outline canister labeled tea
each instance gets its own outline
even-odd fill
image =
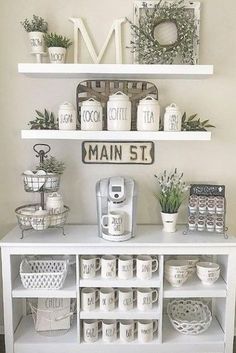
[[[150,96],[147,96],[139,102],[137,113],[137,130],[144,131],[157,131],[159,130],[160,108],[159,104],[157,100]]]
[[[96,100],[92,98],[82,102],[81,111],[81,130],[85,130],[100,131],[103,129],[103,122],[102,107],[101,103]]]
[[[73,105],[72,104],[68,102],[64,102],[64,103],[60,105],[58,113],[59,126],[59,130],[76,130],[76,111]]]
[[[123,93],[124,92],[119,91],[109,97],[109,100],[107,104],[107,128],[108,130],[119,131],[127,131],[131,130],[131,103],[128,96]]]

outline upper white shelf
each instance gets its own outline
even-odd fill
[[[143,79],[147,78],[152,79],[158,78],[163,79],[199,79],[206,78],[213,75],[213,65],[150,65],[128,64],[43,64],[21,63],[18,66],[18,72],[33,77],[60,78],[81,78],[100,79],[115,78],[120,79],[124,78],[135,79]]]
[[[78,130],[74,131],[50,130],[21,130],[21,139],[52,139],[75,140],[96,140],[107,141],[111,140],[128,141],[159,141],[165,141],[169,140],[178,141],[188,141],[196,140],[207,141],[211,140],[211,132],[193,131],[169,132],[159,131],[155,132],[137,131],[82,131]]]

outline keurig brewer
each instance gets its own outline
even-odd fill
[[[134,180],[130,178],[118,177],[112,177],[99,180],[96,185],[97,210],[98,226],[98,230],[99,236],[107,240],[114,241],[124,241],[129,239],[135,235],[136,215],[137,185]]]

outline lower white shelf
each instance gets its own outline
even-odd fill
[[[99,307],[92,311],[81,311],[80,314],[80,319],[132,319],[159,319],[160,317],[160,311],[158,305],[153,305],[153,309],[148,311],[140,311],[135,308],[131,310],[127,311],[121,311],[117,308],[114,310],[105,312],[99,310]]]

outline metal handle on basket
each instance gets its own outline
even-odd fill
[[[57,318],[55,318],[55,321],[59,321],[64,319],[73,315],[73,312],[71,312],[67,314]]]

